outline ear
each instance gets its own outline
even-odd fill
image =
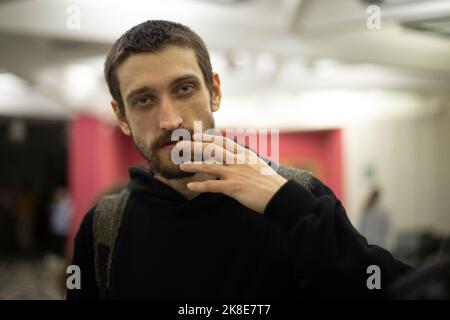
[[[118,122],[122,131],[125,135],[130,136],[131,134],[129,126],[125,116],[125,112],[120,110],[120,108],[117,102],[118,101],[112,100],[111,103],[111,105],[116,116]]]
[[[217,73],[213,73],[212,82],[211,110],[214,112],[220,109],[221,97],[220,78]]]

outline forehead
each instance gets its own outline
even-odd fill
[[[197,74],[200,80],[203,77],[194,52],[192,49],[171,45],[160,50],[153,52],[134,54],[128,57],[117,69],[117,75],[119,82],[120,88],[123,98],[131,90],[144,85],[151,86],[156,88],[165,86],[172,80],[184,74]]]

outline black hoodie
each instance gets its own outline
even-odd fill
[[[193,199],[189,200],[142,168],[129,169],[131,180],[128,186],[131,194],[116,243],[112,264],[109,297],[113,299],[196,299],[311,298],[380,297],[390,283],[410,268],[396,260],[384,249],[370,245],[352,226],[340,202],[329,189],[317,179],[313,179],[311,192],[290,179],[279,189],[267,205],[264,214],[260,214],[244,206],[237,201],[221,193],[203,193]],[[94,207],[87,213],[76,236],[73,263],[81,268],[81,289],[68,290],[67,299],[97,299],[99,295],[95,280],[92,227]],[[367,280],[371,275],[367,270],[372,264],[380,267],[381,289],[368,289]]]

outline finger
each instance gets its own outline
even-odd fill
[[[197,140],[211,142],[235,154],[245,152],[247,149],[231,139],[218,135],[212,135],[204,133],[202,134],[196,133],[193,137],[195,142]]]
[[[234,154],[218,145],[212,143],[195,141],[186,141],[188,140],[177,143],[176,147],[183,150],[191,150],[191,156],[190,160],[196,161],[209,161],[216,162],[224,164],[235,164],[235,154]]]
[[[227,182],[223,180],[205,180],[207,181],[192,182],[188,183],[187,186],[191,191],[200,192],[224,193],[226,192],[227,184]]]

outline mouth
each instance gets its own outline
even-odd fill
[[[178,141],[170,141],[166,143],[161,147],[164,149],[170,149],[174,147]]]

